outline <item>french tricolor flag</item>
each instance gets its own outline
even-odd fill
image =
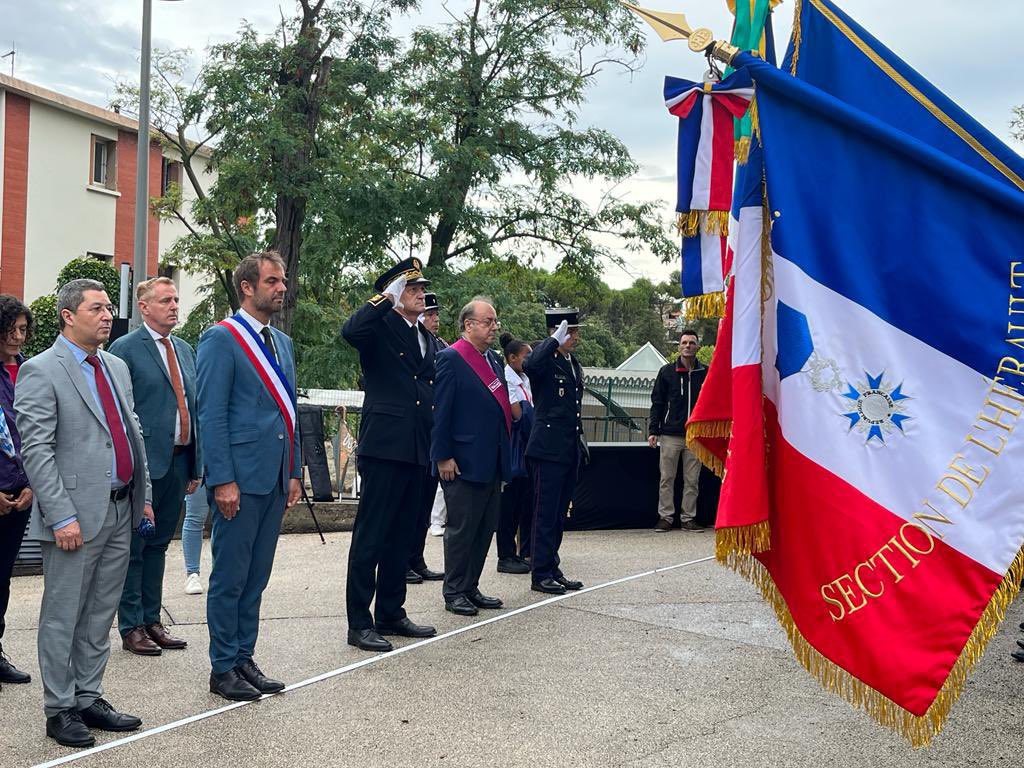
[[[689,425],[688,436],[700,455],[724,475],[717,525],[719,558],[756,582],[784,626],[799,661],[826,686],[920,746],[938,733],[1024,577],[1024,288],[1024,192],[1010,179],[979,171],[871,113],[863,111],[746,54],[733,63],[756,83],[761,138],[737,187],[736,220],[730,232],[732,279],[713,366]]]

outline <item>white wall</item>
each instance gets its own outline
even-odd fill
[[[25,275],[25,299],[27,303],[40,296],[54,291],[57,274],[65,263],[91,252],[113,255],[114,249],[116,195],[108,192],[97,192],[87,188],[90,176],[91,136],[98,135],[117,140],[117,129],[58,109],[33,100],[30,113]]]

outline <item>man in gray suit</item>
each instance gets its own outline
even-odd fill
[[[152,488],[156,527],[151,536],[145,538],[136,533],[132,535],[130,561],[119,608],[119,630],[124,648],[137,655],[157,656],[165,649],[185,649],[186,641],[171,635],[160,620],[166,551],[181,518],[183,494],[192,494],[199,485],[202,464],[197,436],[195,355],[186,341],[170,335],[178,320],[178,295],[174,282],[164,276],[140,283],[137,290],[137,304],[144,323],[139,328],[113,342],[108,351],[124,360],[130,370],[135,401],[135,411],[141,424]]]
[[[132,731],[142,726],[139,718],[116,711],[103,697],[102,680],[110,650],[109,632],[122,590],[129,559],[131,531],[145,515],[152,523],[151,493],[143,437],[135,414],[130,373],[124,361],[97,348],[109,338],[114,310],[101,282],[81,279],[68,282],[58,292],[57,309],[61,334],[50,349],[30,359],[21,367],[14,400],[25,468],[35,495],[28,536],[41,541],[44,575],[44,588],[38,630],[38,658],[43,686],[47,735],[65,746],[86,747],[95,743],[89,728],[110,731]]]

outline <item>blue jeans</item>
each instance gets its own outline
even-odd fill
[[[202,539],[204,526],[210,515],[210,507],[207,495],[207,489],[204,482],[193,494],[185,496],[186,511],[182,527],[182,544],[186,573],[199,573],[202,547]]]

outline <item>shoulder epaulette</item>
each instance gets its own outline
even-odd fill
[[[382,294],[376,294],[368,300],[368,303],[373,306],[377,306],[384,302],[387,298]]]

